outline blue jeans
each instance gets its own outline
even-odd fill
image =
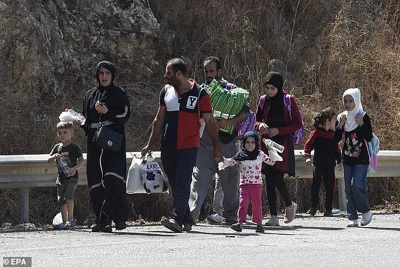
[[[366,179],[367,175],[368,165],[358,164],[360,165],[344,165],[344,170],[345,190],[347,202],[347,208],[348,216],[349,220],[353,220],[358,219],[357,211],[364,213],[370,211],[368,196],[366,189]]]
[[[173,202],[173,212],[175,221],[181,226],[185,223],[194,224],[189,207],[188,202],[190,195],[190,189],[192,178],[192,174],[197,158],[198,148],[192,148],[181,150],[167,149],[163,148],[161,151],[161,156],[163,167],[168,178],[168,180],[172,190]]]

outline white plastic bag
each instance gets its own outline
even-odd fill
[[[60,211],[58,214],[57,213],[53,219],[53,223],[52,224],[53,226],[57,226],[61,224],[62,223],[63,223],[62,215]]]
[[[271,160],[278,161],[283,161],[283,158],[279,155],[277,151],[273,149],[269,149],[271,150],[268,150],[268,153]]]
[[[140,170],[141,175],[142,179],[143,187],[146,193],[150,194],[151,193],[168,193],[168,186],[166,180],[162,171],[159,165],[155,160],[155,159],[148,155],[147,159],[142,162]]]
[[[126,185],[126,193],[130,194],[141,193],[146,193],[143,186],[141,174],[140,172],[142,160],[134,156],[131,163],[128,173]]]
[[[80,114],[72,109],[66,108],[65,111],[62,112],[59,117],[61,123],[62,122],[68,123],[72,123],[75,121],[80,121],[81,125],[84,125],[85,121],[85,118]]]
[[[229,162],[231,159],[232,158],[227,158],[223,157],[223,162],[219,162],[218,165],[218,169],[221,170],[222,170],[229,166]]]

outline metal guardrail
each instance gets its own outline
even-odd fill
[[[29,188],[36,187],[51,187],[55,186],[55,180],[57,176],[57,169],[56,164],[47,162],[48,154],[41,154],[39,155],[0,155],[0,189],[15,188],[20,188],[20,222],[29,222]],[[370,177],[395,177],[400,176],[400,151],[380,151],[378,155],[378,172]],[[312,178],[312,168],[306,165],[301,150],[295,150],[296,170],[296,178]],[[343,179],[338,179],[339,208],[344,211],[346,206]],[[85,163],[79,172],[80,177],[78,185],[87,185],[86,172]],[[127,152],[127,165],[129,166],[134,155],[140,157],[140,152]],[[153,152],[153,155],[159,162],[160,158],[160,152]],[[336,178],[343,178],[343,172],[336,171]],[[84,157],[86,161],[86,153]]]

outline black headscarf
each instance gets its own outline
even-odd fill
[[[251,132],[247,132],[243,137],[242,144],[242,148],[238,153],[237,151],[236,155],[232,158],[237,161],[251,160],[255,160],[259,154],[259,143],[258,136],[255,132],[249,131]],[[255,149],[252,151],[251,152],[246,150],[245,148],[245,144],[248,137],[253,137],[255,140]]]
[[[99,87],[102,88],[106,89],[109,87],[113,86],[113,82],[115,78],[116,73],[114,65],[111,62],[107,61],[102,61],[98,63],[96,67],[96,78],[99,84]],[[110,71],[112,75],[112,77],[110,85],[107,87],[102,87],[100,84],[99,75],[101,67],[102,68],[104,68]]]
[[[276,72],[272,71],[268,73],[264,85],[266,84],[270,84],[277,88],[279,93],[280,90],[281,91],[283,91],[283,85],[284,81],[282,75],[278,72]]]
[[[277,88],[278,90],[277,94],[273,97],[268,97],[269,104],[269,108],[267,116],[267,124],[270,128],[274,128],[281,127],[285,125],[284,116],[284,98],[283,85],[284,81],[282,75],[278,72],[269,72],[267,75],[265,84],[270,84]]]

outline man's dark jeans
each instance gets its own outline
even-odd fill
[[[163,167],[168,178],[172,190],[174,219],[181,226],[186,223],[193,225],[194,223],[189,208],[188,203],[190,192],[192,178],[192,174],[197,158],[198,148],[191,148],[177,151],[172,149],[163,148],[161,151],[161,156]]]

